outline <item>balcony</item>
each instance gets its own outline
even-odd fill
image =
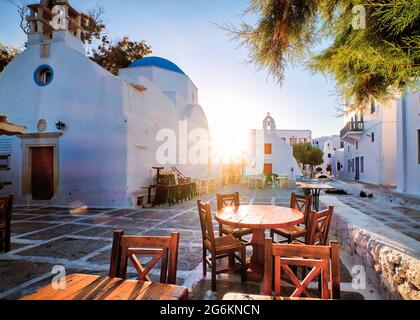
[[[354,122],[349,122],[341,131],[341,140],[348,143],[353,144],[357,141],[360,141],[364,131],[364,121],[356,121],[358,122],[352,121]]]

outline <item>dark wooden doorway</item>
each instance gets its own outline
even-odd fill
[[[358,157],[356,157],[356,171],[355,180],[358,181],[360,180],[360,158]]]
[[[273,165],[271,164],[264,164],[264,175],[267,176],[271,176],[273,173]]]
[[[49,200],[53,198],[54,194],[54,147],[32,147],[31,150],[31,190],[32,196],[34,200]]]

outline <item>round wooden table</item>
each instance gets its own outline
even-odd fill
[[[304,220],[304,215],[299,210],[284,207],[265,205],[260,205],[246,206],[244,205],[235,210],[230,208],[220,211],[216,215],[216,219],[219,223],[237,228],[247,228],[252,229],[253,235],[251,243],[253,247],[253,253],[248,271],[248,281],[261,282],[264,270],[264,253],[265,230],[276,228],[286,228],[294,226],[300,223]]]

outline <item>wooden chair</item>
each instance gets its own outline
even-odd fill
[[[334,206],[330,206],[327,210],[319,212],[312,212],[310,219],[308,223],[308,233],[306,239],[306,245],[318,245],[323,246],[327,245],[328,241],[329,233],[333,215],[334,211]]]
[[[127,268],[129,259],[138,273],[138,280],[143,281],[148,281],[153,282],[148,274],[157,263],[161,260],[161,266],[160,283],[176,285],[176,281],[179,239],[179,233],[173,233],[168,237],[127,236],[125,236],[123,231],[117,231],[114,233],[109,275],[112,278],[121,278],[125,279],[127,275]],[[137,256],[153,256],[152,260],[145,268],[141,263]]]
[[[216,291],[216,278],[217,274],[224,273],[235,270],[235,260],[240,261],[241,276],[242,282],[246,282],[246,272],[247,268],[246,259],[246,248],[244,243],[237,239],[233,235],[229,235],[216,238],[214,232],[210,204],[197,201],[202,231],[203,241],[203,274],[205,278],[207,275],[207,268],[210,267],[212,272],[211,277],[212,287],[212,291]],[[229,267],[227,268],[217,269],[216,263],[219,259],[229,258]],[[207,252],[210,252],[211,257],[207,257]],[[240,256],[239,256],[235,253],[240,253]]]
[[[6,252],[9,252],[11,248],[11,222],[13,207],[14,195],[12,194],[8,196],[4,196],[0,197],[0,251],[3,250]]]
[[[238,192],[234,194],[224,194],[226,195],[217,194],[217,207],[218,211],[222,211],[227,207],[231,207],[234,209],[240,207],[240,197]],[[242,241],[242,237],[252,234],[252,229],[242,228],[242,229],[224,225],[219,223],[219,236],[229,235],[231,234],[238,239]]]
[[[272,238],[265,239],[265,265],[264,288],[264,295],[272,296],[273,290],[273,279],[274,281],[274,295],[281,298],[281,279],[285,275],[297,289],[292,293],[291,298],[295,298],[302,297],[311,298],[308,289],[308,285],[319,276],[321,276],[321,299],[325,300],[332,299],[340,300],[340,264],[339,255],[340,247],[338,242],[331,242],[330,246],[318,246],[298,245],[290,244],[286,245],[282,244],[273,244]],[[301,281],[290,268],[293,266],[312,268],[308,274]],[[328,284],[331,283],[330,290]]]
[[[288,228],[271,229],[270,234],[271,238],[275,239],[275,235],[281,236],[287,239],[285,242],[291,243],[297,239],[301,237],[305,237],[307,233],[307,226],[310,219],[312,202],[312,196],[302,196],[292,193],[291,197],[290,208],[296,209],[300,211],[304,214],[304,221],[303,226],[296,226]]]

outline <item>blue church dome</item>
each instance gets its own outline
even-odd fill
[[[185,75],[185,74],[177,65],[170,61],[166,59],[159,57],[146,57],[136,61],[129,65],[129,67],[157,67],[175,72]]]

